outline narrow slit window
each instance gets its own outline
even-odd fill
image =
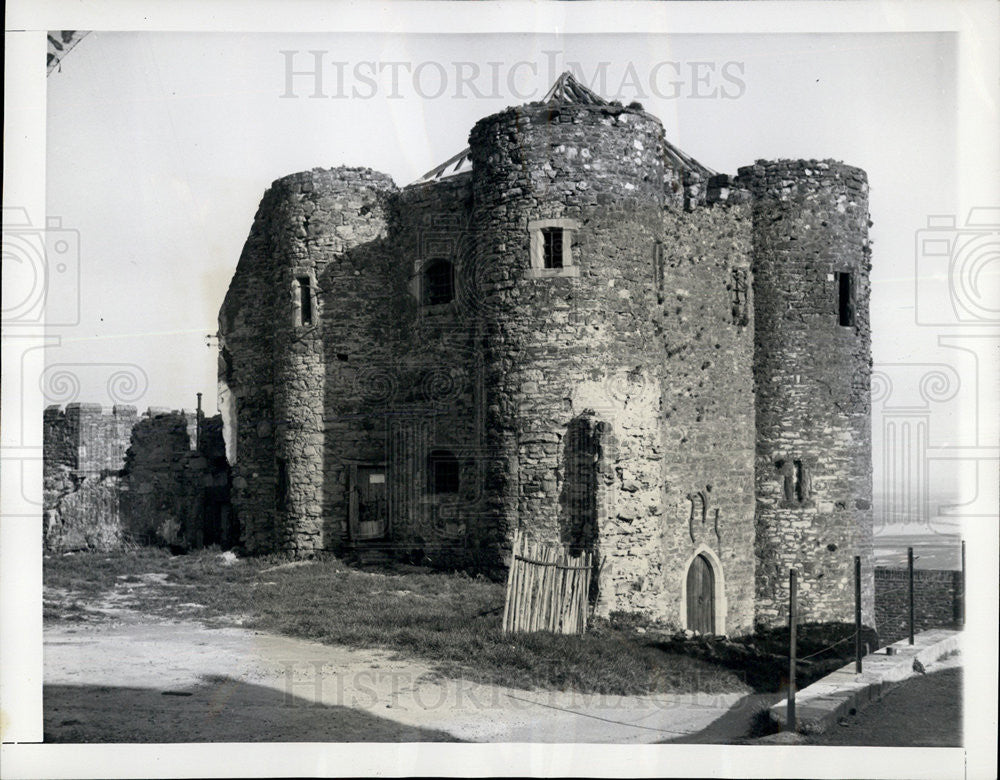
[[[297,279],[299,295],[299,321],[302,326],[311,325],[313,316],[312,307],[312,299],[310,281],[308,277],[300,277]]]
[[[665,298],[664,291],[664,250],[662,242],[657,241],[654,246],[653,262],[654,270],[654,281],[657,298],[657,302],[662,304]]]
[[[563,252],[564,232],[562,228],[556,227],[542,228],[543,246],[543,267],[547,269],[558,269],[563,267]]]
[[[853,326],[855,322],[854,287],[853,275],[849,272],[840,272],[837,274],[838,284],[838,315],[839,325],[844,327]]]
[[[805,492],[804,474],[803,465],[801,460],[794,460],[793,467],[793,475],[792,473],[794,495],[796,500],[801,503],[805,501],[806,497]]]
[[[734,325],[744,327],[749,324],[749,316],[748,299],[749,287],[748,270],[744,268],[733,268],[731,282],[731,318]]]
[[[807,464],[797,458],[790,461],[780,460],[775,463],[775,467],[782,478],[784,500],[782,505],[787,508],[803,507],[808,506],[811,500],[811,477]]]

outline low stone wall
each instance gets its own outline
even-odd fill
[[[914,603],[915,633],[933,628],[952,627],[961,620],[962,576],[960,571],[919,569],[914,571]],[[875,572],[875,612],[880,641],[883,645],[892,643],[908,636],[909,604],[909,583],[907,570],[876,567]]]

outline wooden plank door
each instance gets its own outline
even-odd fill
[[[378,466],[358,466],[356,473],[356,531],[355,540],[375,539],[384,537],[388,528],[387,490],[385,468]]]
[[[714,578],[711,565],[705,556],[699,554],[693,561],[687,574],[687,628],[704,634],[714,634],[715,620],[714,608],[715,604],[714,583]]]

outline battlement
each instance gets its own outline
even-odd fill
[[[58,404],[48,406],[44,411],[45,420],[65,417],[75,419],[80,419],[86,417],[133,417],[137,415],[137,406],[116,404],[110,407],[94,403],[73,402],[68,404],[64,407]]]
[[[64,406],[55,403],[45,408],[44,413],[46,419],[51,417],[64,416],[69,418],[90,416],[111,417],[133,417],[139,415],[138,408],[133,405],[116,404],[111,406],[94,403],[73,402]],[[141,416],[153,417],[165,414],[174,414],[195,415],[196,411],[184,408],[174,409],[170,407],[150,406],[143,412]]]
[[[141,421],[158,419],[167,415],[182,417],[186,425],[192,449],[196,448],[197,412],[188,409],[175,410],[165,407],[149,407],[141,416],[135,406],[117,404],[109,407],[94,403],[73,402],[66,405],[50,405],[44,411],[43,424],[44,458],[47,467],[61,466],[82,474],[94,474],[119,471],[123,468],[125,456],[130,444],[133,430]]]
[[[684,207],[689,211],[698,206],[731,205],[746,203],[751,199],[752,195],[745,182],[738,178],[727,174],[715,174],[707,175],[694,170],[686,172],[683,182]]]

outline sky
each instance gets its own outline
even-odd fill
[[[988,501],[977,466],[921,454],[920,478],[894,452],[902,426],[887,434],[881,408],[906,407],[906,425],[925,425],[930,447],[979,446],[992,435],[984,410],[984,351],[939,342],[958,315],[944,314],[950,294],[942,264],[919,249],[930,215],[955,215],[955,228],[937,227],[934,236],[960,233],[958,65],[956,37],[950,33],[678,35],[124,33],[92,32],[73,49],[47,81],[46,193],[48,217],[79,242],[78,265],[59,294],[66,304],[48,317],[48,332],[59,340],[47,350],[41,385],[49,403],[79,401],[193,408],[200,391],[207,411],[215,410],[216,317],[260,199],[270,181],[313,166],[364,165],[389,173],[401,187],[464,148],[474,121],[507,106],[541,98],[562,70],[572,69],[606,98],[637,101],[663,121],[668,140],[712,169],[729,174],[759,158],[835,158],[868,171],[873,225],[872,317],[874,366],[893,387],[894,396],[874,405],[876,493],[904,490],[903,507],[929,489],[936,505]],[[970,294],[981,304],[1000,264],[986,259],[987,272]],[[322,83],[311,71],[322,64]]]

